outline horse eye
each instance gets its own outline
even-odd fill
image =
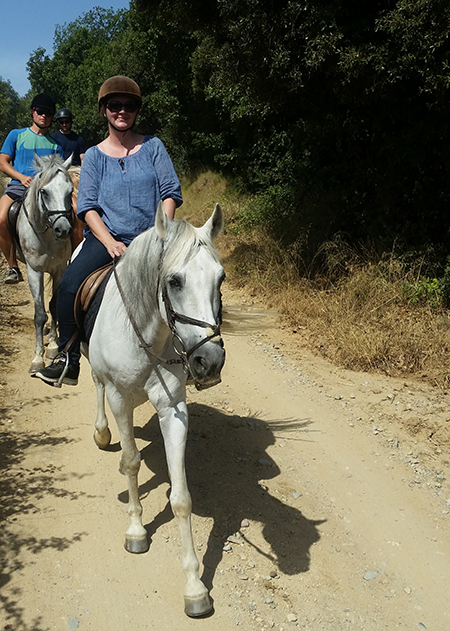
[[[169,285],[174,288],[181,288],[181,281],[179,277],[175,276],[173,276],[169,281]]]

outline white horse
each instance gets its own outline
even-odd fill
[[[135,238],[116,266],[115,272],[108,281],[88,345],[82,344],[83,353],[88,357],[97,391],[98,406],[94,438],[98,447],[105,448],[110,444],[111,436],[105,412],[104,392],[118,425],[122,450],[120,470],[127,478],[129,493],[129,513],[131,522],[126,534],[126,550],[135,553],[146,552],[149,547],[146,530],[143,525],[137,478],[140,466],[140,455],[135,443],[133,427],[133,409],[149,399],[157,411],[163,436],[171,484],[170,502],[181,533],[182,563],[187,579],[184,594],[186,614],[193,617],[205,615],[212,609],[207,589],[199,577],[199,565],[194,549],[191,527],[191,499],[186,480],[185,467],[185,453],[188,425],[185,385],[188,377],[200,388],[218,384],[226,353],[220,336],[221,304],[220,286],[224,278],[224,270],[218,260],[212,241],[223,229],[222,209],[217,204],[209,220],[199,229],[184,221],[170,221],[159,204],[154,228]]]
[[[37,171],[21,202],[14,203],[9,211],[10,226],[16,244],[18,258],[27,265],[28,284],[35,304],[34,319],[36,334],[35,356],[29,370],[33,374],[44,367],[44,349],[43,336],[44,326],[48,318],[44,303],[44,273],[48,273],[52,279],[52,296],[49,307],[51,318],[47,356],[53,358],[58,352],[56,320],[56,297],[57,289],[63,274],[67,267],[71,252],[70,236],[72,231],[72,186],[67,170],[71,161],[71,156],[64,163],[58,154],[53,154],[39,158],[35,153],[35,163]],[[16,213],[17,221],[12,220]]]

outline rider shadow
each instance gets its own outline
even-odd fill
[[[203,558],[204,571],[202,579],[210,590],[215,573],[224,553],[223,548],[228,537],[239,531],[243,540],[269,562],[270,567],[288,575],[293,575],[308,571],[310,566],[310,547],[321,538],[317,527],[326,520],[310,520],[300,510],[270,493],[264,481],[278,477],[281,473],[277,463],[265,452],[275,441],[273,425],[256,418],[228,416],[204,404],[189,404],[190,425],[186,453],[186,469],[189,489],[192,497],[194,514],[213,519],[214,524],[211,530]],[[147,494],[162,483],[169,483],[162,438],[155,415],[143,428],[135,427],[136,437],[150,442],[141,452],[142,461],[155,475],[140,487],[140,494]],[[146,527],[150,538],[160,526],[174,518],[169,504]],[[286,430],[299,432],[310,424],[308,420],[275,422],[277,433]],[[261,522],[263,539],[251,528],[241,528],[242,520]],[[127,494],[123,493],[120,499],[125,500]]]

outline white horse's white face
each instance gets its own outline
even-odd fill
[[[190,322],[176,321],[176,331],[181,340],[185,350],[188,354],[189,367],[195,380],[204,384],[211,381],[217,381],[225,360],[225,354],[220,333],[215,331],[215,327],[221,324],[221,297],[220,288],[225,276],[223,268],[217,261],[213,260],[207,249],[201,246],[195,257],[169,280],[167,290],[173,310],[177,314],[203,322],[203,326],[194,324]],[[195,351],[190,352],[199,344]],[[208,336],[212,338],[206,342]]]
[[[70,179],[65,171],[59,170],[51,182],[39,189],[39,203],[41,212],[45,215],[48,223],[51,227],[55,238],[58,240],[66,240],[70,238],[72,232],[71,211],[72,206],[71,201],[72,192],[73,188]]]
[[[209,385],[217,383],[225,360],[225,353],[219,329],[221,321],[221,294],[220,289],[225,276],[223,267],[207,246],[199,244],[197,253],[179,270],[168,279],[165,289],[168,299],[160,303],[161,313],[170,326],[170,309],[174,315],[174,328],[182,351],[187,352],[189,367],[192,375],[198,384]],[[217,204],[213,214],[203,227],[196,229],[200,237],[209,240],[218,235],[222,228],[222,210]]]

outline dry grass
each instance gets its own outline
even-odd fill
[[[450,386],[450,317],[446,310],[433,310],[426,304],[409,305],[404,296],[405,282],[413,282],[416,272],[412,269],[406,271],[394,260],[350,264],[339,280],[332,282],[333,273],[311,280],[300,277],[288,254],[267,236],[259,236],[255,233],[245,240],[225,236],[227,254],[225,260],[228,274],[232,281],[280,312],[294,330],[301,330],[303,343],[336,364],[350,369],[381,372],[391,376],[412,376],[444,388]]]
[[[239,201],[227,198],[225,183],[211,174],[205,174],[201,182],[183,189],[191,209],[201,209],[189,216],[198,225],[207,219],[216,201],[222,204],[226,218],[226,229],[218,244],[229,281],[269,307],[278,309],[293,330],[301,331],[299,342],[338,365],[351,369],[380,372],[391,376],[415,378],[443,388],[450,387],[450,314],[444,310],[433,310],[426,304],[410,304],[405,298],[404,291],[405,283],[415,283],[420,276],[423,260],[406,264],[392,256],[379,259],[367,252],[362,259],[338,239],[324,248],[323,258],[326,263],[323,274],[313,280],[300,277],[295,264],[299,252],[284,250],[270,237],[257,231],[240,233],[236,219],[241,209]]]

